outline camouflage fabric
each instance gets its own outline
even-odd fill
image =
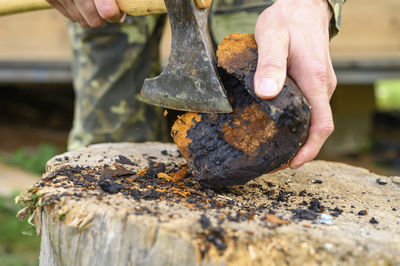
[[[255,24],[260,13],[265,9],[273,4],[276,0],[213,0],[213,3],[210,12],[209,20],[210,28],[214,41],[218,44],[223,40],[226,35],[236,32],[243,33],[254,33]]]
[[[210,14],[210,28],[216,43],[220,43],[226,35],[236,32],[254,33],[254,29],[258,16],[264,9],[272,5],[277,0],[214,0],[213,3]],[[340,28],[341,16],[341,9],[346,0],[328,0],[329,3],[334,13],[331,22],[330,33],[331,38],[337,35]]]
[[[74,84],[76,95],[74,122],[69,138],[68,149],[70,150],[96,143],[105,142],[119,142],[166,141],[168,137],[168,131],[162,108],[156,107],[142,103],[135,98],[140,91],[145,78],[158,75],[158,59],[159,53],[158,46],[166,16],[162,15],[153,16],[137,17],[128,16],[123,24],[106,24],[102,27],[96,29],[82,28],[77,24],[69,23],[69,32],[74,54],[73,64]],[[273,4],[275,0],[214,0],[210,11],[209,22],[210,29],[215,45],[221,42],[226,35],[235,32],[242,32],[253,33],[255,24],[258,16],[263,10]],[[338,28],[340,24],[340,10],[343,0],[329,0],[335,11],[334,25]]]
[[[168,141],[168,132],[166,122],[162,114],[163,109],[146,104],[136,100],[136,96],[139,92],[145,78],[157,75],[159,71],[158,57],[159,53],[158,44],[160,40],[164,23],[166,19],[165,15],[134,17],[128,16],[124,24],[106,24],[102,27],[94,29],[84,28],[75,23],[69,23],[69,33],[73,50],[73,68],[75,96],[74,124],[69,136],[68,149],[70,150],[96,143],[105,142],[137,142],[158,140],[163,141]]]
[[[331,21],[330,32],[330,37],[333,38],[339,32],[341,24],[342,7],[347,0],[328,0],[328,2],[330,5],[333,11],[333,16]]]

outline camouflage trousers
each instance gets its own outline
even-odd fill
[[[166,15],[151,15],[153,16],[136,17],[128,16],[123,24],[108,24],[96,29],[84,28],[74,23],[68,24],[73,51],[73,73],[75,93],[76,96],[73,127],[70,133],[68,146],[69,150],[96,143],[105,142],[125,142],[164,141],[168,140],[168,131],[162,108],[152,106],[136,100],[136,96],[140,91],[145,78],[159,75],[159,44],[166,19]],[[227,34],[235,32],[245,32],[252,33],[258,16],[264,9],[272,4],[274,0],[214,0],[210,11],[209,22],[210,32],[215,43],[220,43]]]

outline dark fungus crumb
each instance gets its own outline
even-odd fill
[[[307,195],[307,191],[305,190],[301,190],[303,191],[299,192],[299,196],[304,197]]]
[[[100,188],[101,188],[106,192],[111,193],[109,194],[114,194],[120,191],[123,187],[122,185],[115,182],[110,178],[100,178],[98,182]]]
[[[120,156],[115,160],[117,163],[131,165],[135,166],[137,164],[135,163],[126,157],[122,155],[118,155]]]
[[[271,188],[276,186],[271,182],[267,182],[267,186]]]
[[[333,208],[335,209],[329,209],[331,215],[335,217],[339,217],[343,212],[343,210],[338,207]]]
[[[211,222],[208,217],[204,214],[203,213],[200,217],[199,221],[203,229],[206,229],[210,227],[211,226]]]
[[[324,181],[320,180],[316,179],[318,180],[312,180],[312,183],[317,184],[322,184],[323,182]]]
[[[211,198],[215,196],[215,192],[213,190],[209,189],[206,190],[206,195]]]
[[[146,191],[143,194],[143,198],[148,199],[146,200],[154,199],[158,199],[161,195],[162,193],[154,189],[150,189]]]
[[[379,224],[379,222],[373,217],[372,217],[369,222],[372,224]]]
[[[322,205],[320,201],[318,199],[314,198],[310,201],[308,209],[313,211],[317,213],[321,213],[325,211],[326,207]]]
[[[385,185],[388,183],[383,181],[379,178],[377,180],[376,178],[376,183],[379,185]]]
[[[368,214],[368,211],[366,210],[360,210],[357,214],[361,216],[364,216]]]
[[[303,209],[297,208],[291,211],[294,213],[292,219],[307,220],[315,220],[318,216],[318,214],[317,213],[313,211],[308,209]]]
[[[206,237],[207,241],[213,243],[218,250],[224,250],[228,247],[227,246],[224,241],[222,236],[223,232],[223,230],[221,229],[216,229],[209,233]]]

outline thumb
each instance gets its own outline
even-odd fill
[[[286,78],[287,68],[287,61],[289,45],[289,37],[287,32],[282,30],[268,30],[255,35],[258,47],[258,62],[254,80],[255,93],[261,98],[266,99],[271,99],[277,96],[282,89]]]

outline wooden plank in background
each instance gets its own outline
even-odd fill
[[[342,28],[340,34],[332,40],[331,47],[331,51],[333,59],[340,60],[371,60],[378,59],[382,60],[389,59],[400,59],[400,0],[348,0],[345,5],[343,11]]]
[[[54,10],[45,10],[15,15],[0,17],[0,61],[70,61],[71,55],[68,36],[66,29],[65,19]]]
[[[343,13],[342,32],[332,41],[331,50],[333,59],[349,61],[353,60],[373,60],[400,59],[400,0],[348,0],[345,6]],[[49,60],[64,61],[70,60],[71,54],[64,18],[53,10],[47,10],[3,17],[0,17],[0,61],[19,60],[33,61],[38,60],[45,61]],[[162,43],[163,56],[164,62],[167,58],[170,41],[170,36],[167,32]]]

